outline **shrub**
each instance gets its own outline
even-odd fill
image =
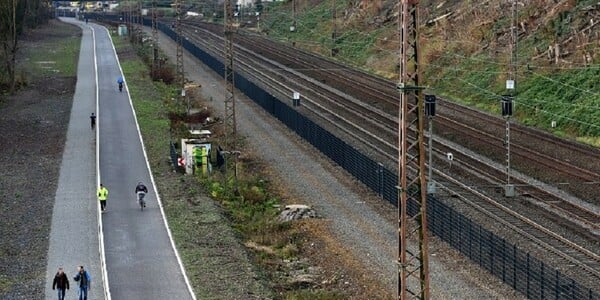
[[[162,66],[155,69],[157,70],[151,71],[152,80],[157,81],[161,81],[165,83],[166,84],[172,84],[175,80],[175,72],[172,67],[168,66]]]

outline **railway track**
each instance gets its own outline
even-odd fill
[[[287,54],[266,42],[251,36],[236,37],[241,46],[236,46],[236,54],[240,57],[235,61],[241,70],[274,91],[283,95],[291,95],[291,91],[301,91],[308,104],[301,107],[328,121],[331,125],[361,141],[380,145],[387,150],[385,156],[392,160],[397,158],[392,152],[396,151],[393,134],[397,133],[397,119],[391,112],[397,111],[397,93],[388,93],[394,88],[360,72],[350,71],[345,67],[328,62],[310,62],[311,55],[299,58]],[[529,240],[545,245],[544,247],[566,260],[586,270],[590,276],[600,279],[598,254],[584,248],[547,230],[528,219],[513,212],[510,227],[524,235],[530,234]],[[525,181],[516,182],[527,196],[539,202],[544,202],[565,214],[587,225],[595,231],[598,227],[598,214],[585,207],[561,200],[560,196],[549,194]],[[514,155],[522,155],[523,159],[534,161],[544,168],[550,168],[559,165],[561,174],[588,181],[597,180],[598,172],[568,163],[555,156],[559,155],[532,151],[526,147],[518,146]],[[454,134],[466,136],[483,141],[494,148],[495,153],[502,149],[502,139],[491,133],[455,121],[445,116],[444,130],[453,130]],[[205,29],[205,25],[187,23],[195,29],[187,30],[185,34],[220,58],[221,49],[215,46],[223,43],[220,36],[207,30],[215,29],[214,24]],[[500,218],[509,218],[507,208],[500,209],[497,202],[486,195],[471,188],[460,187],[483,199],[489,199],[491,203],[484,205],[472,201],[470,205],[477,206]],[[490,183],[500,185],[502,174],[497,167],[484,167],[479,161],[462,167],[471,168],[471,172],[485,174]],[[481,113],[476,117],[499,128],[504,125],[503,120],[491,117],[483,117]],[[461,107],[442,100],[444,110],[454,110],[456,114]],[[598,151],[584,148],[578,154],[594,158]],[[440,177],[458,186],[447,174],[436,171]],[[546,143],[556,143],[557,139],[539,134]],[[439,155],[452,148],[435,147]],[[357,76],[350,82],[344,82],[338,78]],[[193,38],[201,29],[203,38]],[[535,228],[536,233],[527,233],[528,227]],[[538,134],[521,133],[534,138]],[[569,143],[568,147],[578,148],[574,144]],[[521,225],[515,225],[520,218]],[[369,101],[356,101],[365,98]]]
[[[548,230],[525,216],[518,213],[504,206],[493,199],[447,175],[440,172],[436,174],[442,177],[450,184],[440,186],[452,193],[456,193],[458,189],[465,191],[457,194],[459,199],[464,202],[475,208],[496,222],[505,226],[518,233],[531,241],[536,245],[548,251],[562,260],[565,265],[576,265],[577,272],[585,272],[584,276],[591,282],[598,282],[600,279],[600,255],[591,251],[572,242],[566,238]],[[475,201],[462,195],[470,194],[477,197]],[[472,171],[478,171],[478,168]]]
[[[525,171],[532,168],[534,177],[553,183],[560,183],[563,188],[581,198],[595,204],[600,204],[600,165],[600,150],[563,140],[540,131],[513,125],[511,131],[512,141],[531,141],[527,144],[511,143],[511,154],[518,156],[512,163],[515,168]],[[398,111],[398,93],[393,83],[344,66],[335,62],[321,59],[315,55],[248,34],[236,35],[236,41],[256,53],[265,54],[279,61],[288,68],[304,73],[320,82],[326,83],[337,89],[345,91],[349,94],[355,95],[374,109],[385,112],[387,117],[380,115],[382,121],[392,130],[398,126],[390,123],[390,118],[398,119],[393,113]],[[470,123],[477,119],[478,129],[466,128],[457,132],[467,135],[475,130],[483,134],[488,133],[487,144],[482,144],[474,149],[500,161],[505,158],[505,148],[503,144],[505,132],[505,120],[440,98],[440,110],[434,122],[442,128],[456,124],[460,120],[459,124]],[[214,24],[202,24],[213,30],[218,30],[219,26]],[[573,155],[582,159],[572,160]],[[454,125],[455,133],[458,128]],[[538,147],[531,147],[532,143]]]
[[[600,216],[591,212],[584,207],[565,201],[557,201],[562,195],[554,191],[544,189],[518,176],[512,177],[512,183],[523,188],[529,201],[533,204],[539,206],[545,206],[544,209],[549,210],[563,219],[567,218],[569,222],[577,226],[587,229],[587,232],[583,233],[584,237],[592,240],[600,237]],[[473,179],[468,183],[475,184],[482,193],[489,194],[497,194],[497,191],[503,189],[502,184],[498,184],[505,178],[506,174],[502,170],[495,166],[490,162],[484,161],[477,156],[459,152],[453,152],[454,156],[454,163],[464,169],[469,169]],[[447,153],[454,150],[451,146],[440,141],[435,145],[434,150],[438,158],[437,163],[442,163]],[[485,193],[486,187],[489,192]]]
[[[558,196],[550,194],[538,187],[532,187],[524,180],[518,180],[515,182],[530,197],[544,203],[550,203],[555,210],[576,219],[584,220],[585,227],[597,233],[598,222],[596,215],[585,208],[569,202],[557,200]],[[544,153],[540,153],[529,148],[516,144],[513,148],[513,155],[522,157],[521,159],[536,163],[546,169],[554,169],[582,181],[593,182],[600,178],[600,174],[568,163]],[[477,129],[460,122],[455,121],[449,118],[445,118],[446,129],[451,128],[474,140],[485,142],[498,151],[504,150],[503,139],[485,131]],[[289,62],[299,60],[283,51],[279,51],[272,42],[263,40],[251,41],[248,36],[240,36],[237,40],[245,40],[244,45],[252,45],[253,52],[266,53],[270,57],[283,58],[287,66],[292,66]],[[397,122],[382,112],[376,106],[375,110],[380,111],[373,117],[378,117],[381,122],[386,124],[388,134],[396,134]],[[504,121],[500,119],[487,116],[467,107],[465,111],[469,112],[471,117],[486,121],[491,120],[499,127],[503,129]],[[339,70],[344,70],[339,66],[327,61],[330,65],[324,65],[323,72],[334,78],[340,78]],[[374,96],[389,104],[393,103],[378,89],[364,87],[370,91],[375,91]],[[302,63],[313,76],[319,70],[315,64]],[[554,144],[557,139],[545,134],[538,134],[534,136]],[[581,152],[592,156],[597,154],[594,150],[583,147]],[[527,130],[517,127],[514,131],[531,137]],[[360,115],[369,115],[366,121],[372,121],[369,111],[361,110]],[[569,141],[567,145],[571,152],[576,146]],[[444,102],[446,107],[453,108],[458,107]],[[497,183],[502,182],[501,176],[497,176]],[[363,108],[352,107],[353,112]],[[355,72],[359,76],[366,76],[360,72]],[[360,80],[351,80],[358,83],[362,87]],[[314,57],[314,55],[307,54],[308,57]],[[380,88],[385,88],[377,83]],[[341,110],[346,108],[336,107]],[[542,197],[533,195],[544,195]],[[321,82],[326,80],[321,78]]]
[[[371,110],[358,100],[348,95],[327,87],[324,83],[317,82],[305,75],[289,70],[283,76],[280,71],[287,68],[269,59],[257,56],[243,47],[236,47],[236,51],[244,58],[235,60],[236,65],[249,74],[260,74],[253,77],[264,83],[266,81],[262,77],[270,79],[269,86],[288,98],[295,90],[303,95],[303,104],[301,109],[306,109],[315,114],[321,116],[321,119],[331,124],[365,144],[371,144],[375,150],[388,159],[396,159],[392,154],[395,150],[396,144],[394,142],[396,131],[384,126],[379,120],[384,113]],[[210,33],[206,33],[211,40],[203,46],[210,49],[213,54],[218,55],[220,50],[213,45],[220,43],[220,37]],[[306,84],[295,85],[294,89],[289,89],[285,83],[290,83],[294,82],[302,82]],[[338,124],[347,124],[350,128],[340,128]],[[193,31],[188,31],[187,34],[196,33]],[[206,41],[194,40],[201,43]]]

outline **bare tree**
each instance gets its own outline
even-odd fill
[[[1,23],[0,38],[2,54],[2,63],[5,73],[8,78],[5,78],[8,88],[11,93],[15,91],[15,67],[17,48],[17,34],[18,30],[17,25],[17,8],[19,0],[9,0],[0,2],[0,17]]]
[[[16,61],[18,50],[18,39],[25,27],[33,28],[48,21],[49,16],[50,2],[47,0],[1,0],[0,5],[0,73],[6,75],[2,79],[2,85],[7,87],[9,92],[12,93],[16,90]]]

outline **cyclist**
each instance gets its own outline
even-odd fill
[[[123,79],[120,75],[117,80],[118,85],[120,93],[121,92],[122,92],[124,80]]]
[[[141,182],[139,182],[136,187],[135,190],[135,192],[138,196],[138,200],[141,201],[144,197],[147,192],[148,194],[148,190],[146,186]],[[145,202],[143,202],[143,207],[146,207]]]

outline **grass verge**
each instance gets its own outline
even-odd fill
[[[77,65],[81,40],[81,31],[73,29],[74,25],[52,21],[51,30],[46,30],[50,38],[44,40],[44,42],[34,42],[34,47],[27,47],[22,49],[24,57],[28,58],[27,63],[22,66],[25,73],[29,76],[36,77],[61,75],[59,76],[76,76],[77,70]],[[58,35],[64,36],[67,33],[71,33],[67,36],[59,39],[50,37]]]

